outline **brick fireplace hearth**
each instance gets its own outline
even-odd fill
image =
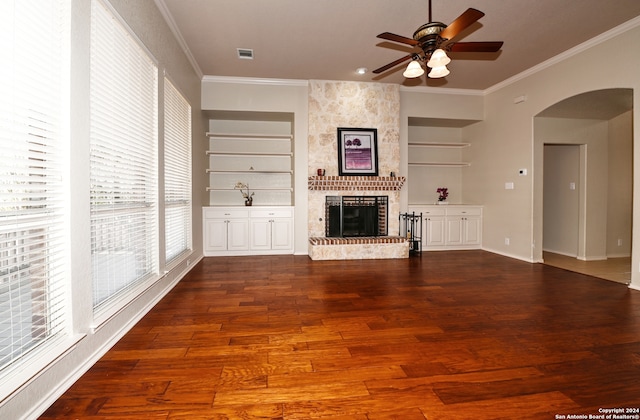
[[[385,193],[389,196],[388,205],[388,222],[391,227],[387,236],[345,237],[327,237],[324,233],[325,220],[321,212],[317,222],[318,229],[309,238],[309,257],[314,260],[365,259],[409,258],[409,244],[404,237],[399,237],[397,223],[399,192],[405,181],[405,177],[384,177],[350,176],[346,177],[332,176],[323,177],[313,176],[309,178],[310,202],[324,209],[327,196],[334,196],[338,193],[349,196],[358,195],[364,197],[374,197]]]

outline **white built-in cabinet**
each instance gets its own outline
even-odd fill
[[[209,199],[208,206],[203,208],[203,244],[205,256],[274,254],[292,254],[294,250],[294,157],[293,114],[231,111],[207,111],[209,118],[209,130],[206,134],[208,145],[206,152],[208,163],[206,174],[208,180],[206,189]],[[239,183],[248,185],[253,200],[251,206],[245,206],[245,200],[240,190],[235,187]]]
[[[205,256],[213,255],[215,253],[227,253],[228,251],[239,252],[245,252],[249,250],[249,211],[245,209],[217,208],[208,208],[203,208],[204,244],[203,244]]]
[[[482,206],[464,205],[429,205],[425,206],[409,206],[409,213],[422,214],[423,219],[422,246],[423,250],[473,249],[480,248],[482,241]]]
[[[242,255],[292,254],[294,249],[293,238],[294,215],[293,207],[243,207],[203,207],[203,223],[204,229],[203,244],[204,256]]]

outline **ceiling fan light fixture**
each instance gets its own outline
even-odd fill
[[[412,60],[409,64],[406,69],[403,73],[404,78],[416,78],[422,76],[425,72],[421,65],[420,64],[417,60]]]
[[[445,65],[441,66],[435,67],[429,72],[428,77],[433,78],[441,78],[447,76],[450,72]]]
[[[436,49],[432,54],[427,64],[428,67],[432,68],[443,67],[449,64],[451,60],[447,55],[444,50],[440,49]]]

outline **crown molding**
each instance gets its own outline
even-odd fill
[[[484,91],[475,89],[449,88],[440,88],[421,86],[411,87],[400,85],[400,91],[405,92],[417,92],[424,93],[441,94],[454,95],[477,96],[484,96]]]
[[[610,40],[634,28],[640,26],[640,15],[618,26],[591,39],[545,61],[518,74],[486,89],[482,92],[485,95],[495,92],[552,66],[602,43]]]
[[[158,9],[165,20],[170,29],[179,45],[185,54],[188,60],[196,73],[201,80],[203,76],[203,73],[198,64],[195,58],[191,52],[171,14],[164,0],[154,0]]]

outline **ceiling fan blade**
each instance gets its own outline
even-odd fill
[[[444,39],[451,39],[468,27],[484,16],[484,13],[478,10],[471,8],[469,8],[461,15],[449,25],[440,33],[440,37]]]
[[[378,74],[383,72],[396,66],[412,58],[414,54],[410,54],[408,55],[403,57],[377,69],[373,71],[374,74]]]
[[[450,47],[446,48],[452,52],[496,52],[500,50],[504,42],[460,42],[452,44]]]
[[[417,41],[413,39],[398,35],[389,32],[385,32],[378,35],[376,36],[379,38],[397,42],[403,43],[414,46],[418,44],[418,41]]]

